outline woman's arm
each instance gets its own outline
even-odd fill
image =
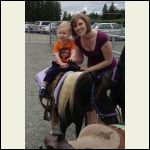
[[[77,46],[77,48],[76,56],[77,62],[78,64],[82,64],[84,59],[83,54]]]
[[[101,49],[104,57],[104,61],[101,62],[96,65],[93,66],[85,69],[85,71],[89,71],[87,72],[93,71],[97,71],[102,69],[108,66],[112,63],[113,58],[112,51],[112,46],[110,41],[107,41],[102,47]]]

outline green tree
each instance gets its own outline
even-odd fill
[[[86,14],[87,13],[84,9],[82,12],[82,13]]]
[[[125,15],[125,10],[123,9],[120,10],[118,9],[114,6],[114,2],[113,1],[109,8],[108,9],[106,4],[105,4],[102,11],[101,22],[114,22],[124,25]]]
[[[109,13],[115,13],[116,11],[116,6],[115,8],[114,3],[113,1],[109,8]]]
[[[47,20],[60,20],[61,16],[61,6],[59,1],[25,1],[25,21],[31,21],[44,20],[42,21]]]
[[[103,18],[108,19],[108,12],[109,12],[106,4],[105,4],[102,10],[102,19],[105,19]]]
[[[96,13],[93,12],[88,15],[89,16],[91,20],[99,20],[99,15]]]
[[[69,13],[67,17],[67,20],[70,21],[72,17],[71,13]]]
[[[57,20],[61,20],[61,13],[62,15],[61,10],[61,5],[59,1],[54,1],[54,5],[55,15],[53,16],[55,16],[54,20],[57,21]]]
[[[65,21],[70,21],[72,17],[71,13],[69,13],[65,10],[63,14],[62,20]]]
[[[31,10],[30,1],[25,1],[25,20],[28,21],[30,20],[31,13],[32,11]]]
[[[68,19],[67,18],[68,14],[66,10],[65,10],[63,14],[62,20],[64,21]]]
[[[108,14],[109,17],[107,18],[111,19],[115,19],[116,18],[116,14],[114,13],[117,13],[117,10],[115,6],[114,7],[114,3],[113,1],[109,8],[109,16]]]

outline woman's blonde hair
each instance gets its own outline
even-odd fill
[[[85,23],[87,28],[87,33],[91,32],[92,29],[91,26],[90,20],[88,16],[83,13],[79,13],[79,14],[74,15],[71,20],[71,28],[72,34],[73,36],[77,36],[77,35],[74,30],[74,28],[76,25],[78,19],[82,19]]]

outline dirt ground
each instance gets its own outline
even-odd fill
[[[43,113],[44,111],[39,101],[38,96],[38,87],[35,81],[34,80],[35,75],[40,71],[49,66],[50,66],[52,59],[53,61],[52,51],[49,44],[48,35],[42,35],[42,36],[38,34],[28,35],[30,34],[26,33],[25,54],[25,97],[25,145],[25,149],[38,149],[41,145],[45,150],[45,144],[44,146],[43,140],[46,135],[50,130],[50,122],[43,120]],[[75,131],[73,123],[67,130],[66,138],[67,140],[71,140],[75,139]],[[118,51],[122,50],[123,44],[124,46],[124,40],[121,45],[122,46],[118,46],[118,50],[116,48],[114,49]],[[32,39],[34,35],[34,40],[32,43],[31,39]]]

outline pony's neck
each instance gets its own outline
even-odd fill
[[[110,116],[112,117],[104,118],[101,120],[107,125],[120,123],[119,122],[117,118],[117,116]]]

